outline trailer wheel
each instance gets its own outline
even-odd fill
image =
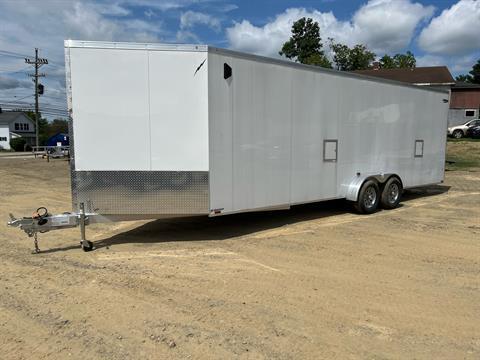
[[[355,207],[358,212],[368,214],[375,212],[378,206],[380,196],[380,192],[379,187],[376,181],[372,180],[367,180],[362,186],[359,193],[357,201],[355,203]]]
[[[397,177],[391,177],[385,184],[382,192],[380,201],[381,205],[384,209],[393,209],[397,207],[401,199],[402,192],[403,190],[402,185],[400,181]]]
[[[88,252],[94,250],[94,247],[92,242],[87,240],[83,240],[82,242],[81,240],[81,246],[83,251]]]
[[[463,131],[461,130],[455,130],[452,135],[454,138],[459,139],[463,137],[464,135]]]

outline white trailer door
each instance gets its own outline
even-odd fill
[[[283,67],[241,58],[209,54],[209,87],[210,97],[209,101],[210,133],[210,209],[221,209],[222,213],[271,208],[288,205],[290,201],[290,161],[291,117],[291,87],[290,70]],[[224,63],[232,69],[232,75],[225,80]]]
[[[170,50],[133,48],[117,48],[107,44],[105,49],[96,44],[91,47],[73,47],[69,49],[71,81],[75,165],[76,170],[85,171],[208,171],[208,109],[207,52],[198,50]]]
[[[75,164],[76,170],[150,170],[150,147],[148,71],[148,56],[146,50],[103,49],[97,48],[70,48],[70,55],[71,81]]]
[[[292,80],[292,159],[291,192],[291,203],[299,203],[331,198],[335,198],[337,194],[337,162],[341,152],[337,134],[338,120],[338,90],[333,77],[329,75],[300,70],[296,70]]]

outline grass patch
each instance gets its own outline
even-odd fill
[[[451,162],[446,164],[446,170],[449,171],[461,170],[466,171],[480,171],[480,143],[479,139],[455,139],[447,143],[447,153],[446,160]]]
[[[476,139],[470,138],[466,138],[456,139],[448,137],[447,140],[449,142],[455,143],[460,142],[480,142],[480,138]]]

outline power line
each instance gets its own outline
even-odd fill
[[[17,99],[13,99],[17,101],[22,100],[28,97],[35,96],[33,95],[28,95]]]
[[[23,72],[29,68],[27,67],[17,70],[13,69],[0,69],[0,73],[11,73],[11,74]]]
[[[1,105],[4,110],[23,109],[27,111],[34,111],[34,107],[32,106],[23,106],[19,104],[17,105]],[[66,115],[68,114],[68,111],[66,110],[46,109],[41,109],[43,110],[39,113],[52,113]]]
[[[0,56],[4,56],[16,58],[25,58],[25,56],[19,55],[15,55],[11,53],[0,51]]]
[[[22,58],[29,57],[29,55],[27,55],[15,52],[4,50],[0,49],[0,53],[4,53],[9,55],[12,56],[20,57]]]

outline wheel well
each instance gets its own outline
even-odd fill
[[[350,184],[346,186],[346,194],[345,198],[350,201],[357,201],[359,192],[367,180],[371,180],[375,181],[379,187],[382,192],[384,185],[390,178],[394,177],[399,180],[402,187],[404,186],[400,176],[394,173],[389,173],[385,174],[369,175],[364,178],[360,178],[354,179]]]
[[[384,185],[389,179],[394,178],[398,179],[403,189],[403,183],[400,177],[396,174],[389,174],[387,175],[375,175],[368,177],[365,179],[360,187],[361,188],[365,182],[369,180],[373,180],[377,182],[378,186],[382,189]]]
[[[403,190],[403,183],[400,177],[396,174],[392,174],[387,177],[381,182],[380,181],[379,186],[383,189],[385,183],[392,178],[396,178],[400,183]]]

